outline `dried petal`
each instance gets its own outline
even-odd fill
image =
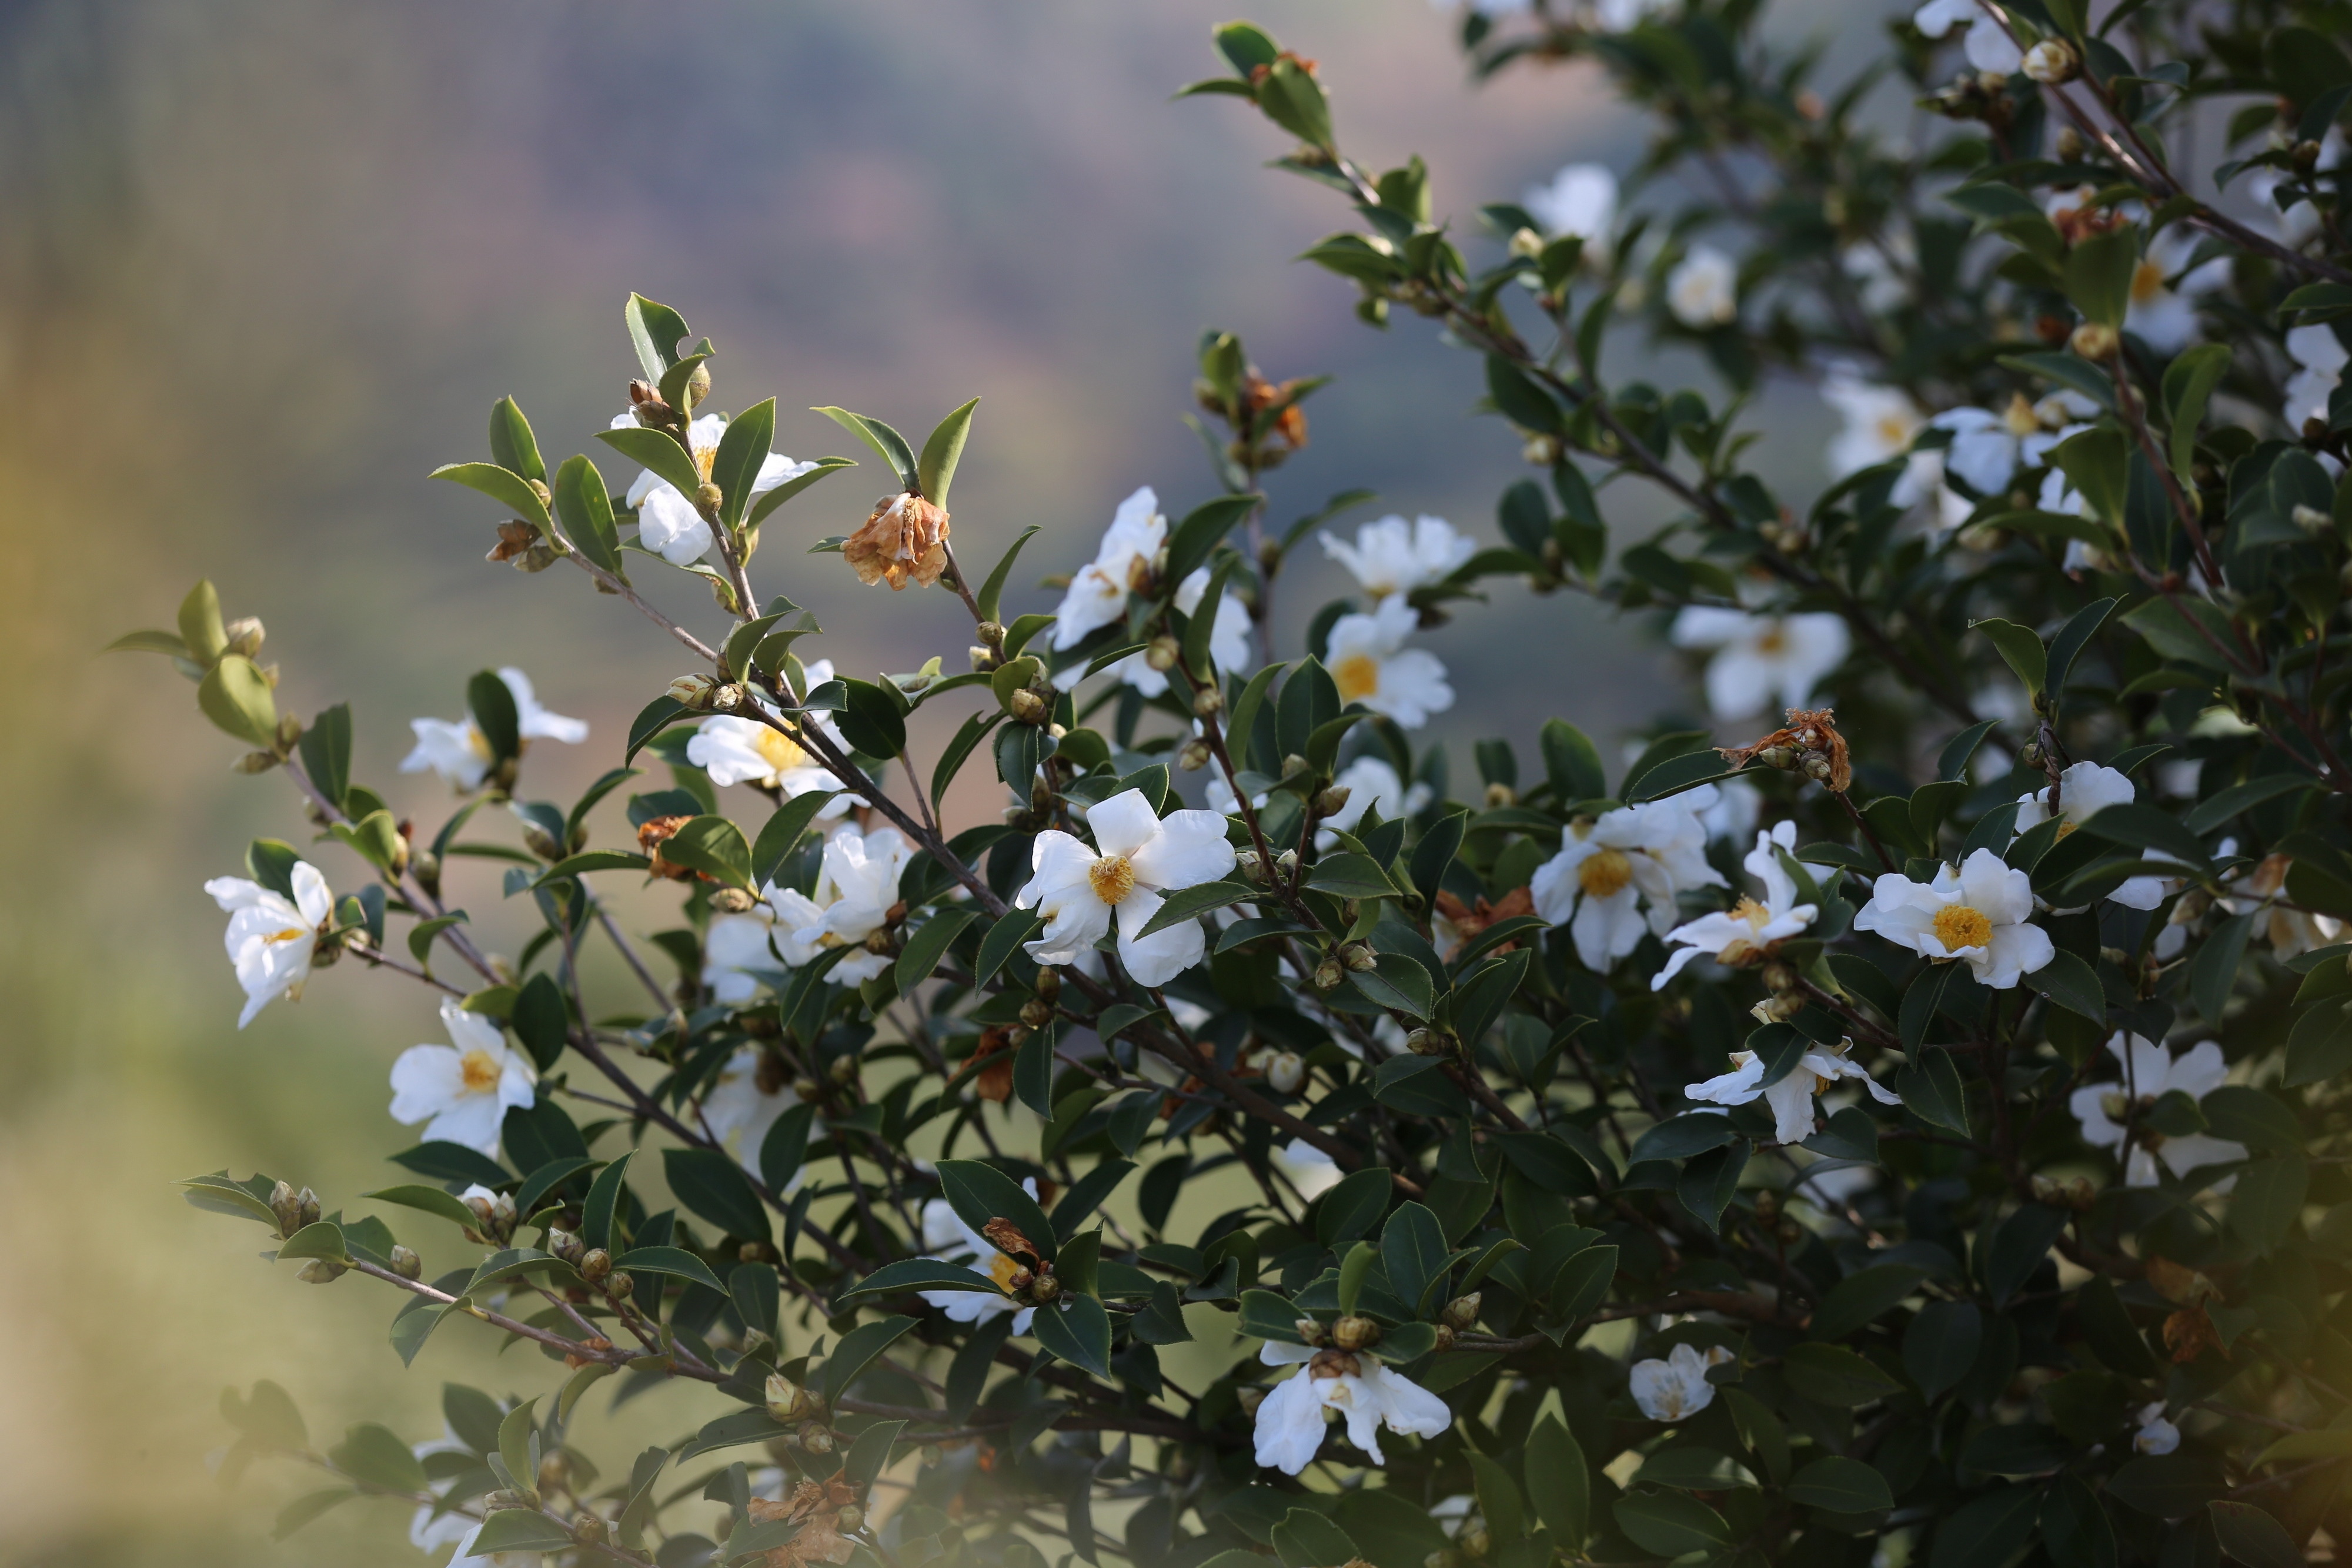
[[[887,579],[894,591],[901,590],[910,579],[924,587],[937,584],[947,565],[944,541],[949,534],[949,515],[922,497],[908,492],[881,498],[864,525],[844,543],[843,555],[866,586]]]

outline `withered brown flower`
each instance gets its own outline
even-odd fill
[[[1846,741],[1835,729],[1833,709],[1807,710],[1793,708],[1786,710],[1788,725],[1746,747],[1717,748],[1736,772],[1756,759],[1779,768],[1803,771],[1834,792],[1844,793],[1852,783],[1852,768]]]
[[[803,1481],[781,1502],[754,1498],[748,1505],[749,1517],[755,1524],[782,1520],[799,1522],[803,1527],[793,1540],[765,1553],[767,1568],[805,1568],[814,1563],[845,1564],[852,1557],[856,1544],[838,1531],[840,1511],[856,1502],[857,1490],[837,1477],[824,1483]]]
[[[660,846],[693,818],[689,815],[673,815],[650,819],[638,828],[637,836],[641,851],[652,858],[651,875],[683,882],[695,880],[700,874],[692,869],[668,862],[662,857]]]
[[[863,583],[869,586],[887,579],[894,591],[901,590],[910,579],[925,587],[937,584],[946,567],[945,541],[950,532],[948,513],[911,491],[879,499],[866,523],[845,541],[842,552]]]
[[[982,1098],[999,1103],[1009,1102],[1012,1090],[1013,1058],[1007,1030],[1002,1028],[991,1028],[983,1031],[974,1051],[973,1061],[987,1063],[980,1068],[973,1081],[976,1092]]]
[[[1435,913],[1454,928],[1457,938],[1446,956],[1450,957],[1492,925],[1507,919],[1535,914],[1530,888],[1524,884],[1507,893],[1501,900],[1492,903],[1481,895],[1473,905],[1466,905],[1456,895],[1440,890],[1433,901]],[[1515,942],[1503,944],[1493,951],[1507,955],[1517,946]]]

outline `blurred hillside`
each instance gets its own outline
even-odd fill
[[[158,660],[92,655],[120,631],[166,623],[189,581],[212,576],[231,614],[261,614],[291,712],[353,699],[361,777],[428,819],[446,808],[439,785],[394,774],[412,714],[457,715],[470,671],[521,664],[551,706],[594,724],[587,747],[532,757],[532,792],[564,798],[614,760],[628,716],[677,670],[656,632],[563,570],[530,578],[484,566],[485,506],[425,474],[479,452],[489,402],[514,393],[554,455],[587,447],[634,372],[618,311],[631,287],[676,305],[719,345],[719,405],[843,403],[919,430],[970,395],[984,399],[954,499],[965,559],[984,562],[1032,522],[1037,574],[1082,561],[1120,497],[1150,482],[1173,512],[1212,489],[1183,413],[1200,329],[1237,329],[1270,375],[1336,374],[1311,404],[1314,445],[1273,479],[1278,519],[1355,485],[1493,537],[1492,497],[1521,470],[1507,430],[1470,417],[1479,367],[1408,317],[1385,337],[1357,325],[1344,285],[1287,259],[1348,216],[1324,192],[1259,166],[1282,149],[1269,128],[1226,101],[1170,103],[1175,86],[1216,68],[1206,35],[1232,0],[599,5],[492,0],[330,7],[247,0],[19,0],[0,8],[0,353],[10,417],[0,423],[7,818],[20,853],[1,921],[0,1246],[20,1274],[0,1299],[0,1338],[17,1347],[0,1424],[0,1562],[86,1564],[417,1562],[375,1504],[351,1508],[278,1547],[265,1534],[289,1483],[257,1475],[226,1497],[205,1476],[220,1386],[278,1379],[324,1435],[365,1414],[432,1437],[441,1379],[537,1380],[452,1332],[404,1375],[382,1337],[393,1303],[356,1281],[321,1292],[253,1260],[259,1232],[182,1207],[168,1183],[226,1163],[346,1195],[384,1183],[400,1133],[382,1113],[390,1056],[436,1031],[428,1008],[393,977],[341,967],[240,1034],[205,876],[234,871],[247,837],[300,832],[284,781],[231,775],[235,748],[194,716],[189,689]],[[1475,90],[1424,0],[1273,0],[1258,18],[1321,62],[1352,144],[1371,158],[1428,157],[1440,206],[1461,218],[1574,158],[1630,164],[1639,140],[1589,76],[1525,74]],[[1438,734],[1519,737],[1557,711],[1607,738],[1680,690],[1645,631],[1505,584],[1494,605],[1430,636],[1464,697]],[[855,476],[823,486],[770,527],[760,581],[817,608],[845,667],[907,669],[968,641],[948,596],[860,591],[835,557],[803,557],[793,538],[848,531],[877,486]],[[796,457],[854,450],[819,415],[784,413],[777,444]],[[1317,557],[1286,580],[1291,635],[1341,580]],[[675,1437],[692,1405],[660,1394],[628,1408],[634,1432]],[[1792,484],[1811,479],[1822,417],[1800,399],[1787,463]],[[714,612],[690,583],[662,597],[705,625]],[[331,878],[358,881],[350,857],[320,852]],[[496,935],[494,887],[469,901]]]

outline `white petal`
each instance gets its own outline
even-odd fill
[[[1158,831],[1131,853],[1131,863],[1139,884],[1163,890],[1181,889],[1218,880],[1234,868],[1236,853],[1226,837],[1227,819],[1218,812],[1181,809],[1158,823]],[[1099,838],[1103,831],[1097,808],[1088,816]]]
[[[1087,819],[1102,856],[1133,856],[1162,830],[1159,816],[1139,789],[1131,789],[1117,794],[1089,809]],[[1219,833],[1222,838],[1222,822],[1219,819]]]
[[[1139,887],[1118,905],[1120,933],[1118,945],[1122,964],[1138,984],[1150,988],[1160,987],[1202,960],[1206,953],[1204,930],[1197,919],[1180,921],[1148,936],[1134,937],[1129,933],[1142,929],[1164,901],[1156,894]]]
[[[1314,1387],[1311,1371],[1303,1366],[1297,1375],[1274,1387],[1260,1403],[1254,1422],[1255,1459],[1262,1467],[1276,1468],[1291,1476],[1298,1475],[1312,1460],[1322,1441],[1324,1422],[1322,1402]]]

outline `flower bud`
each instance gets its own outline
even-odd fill
[[[1832,760],[1825,754],[1818,752],[1807,752],[1802,758],[1802,770],[1807,777],[1818,782],[1825,783],[1834,775],[1835,769]]]
[[[610,1252],[603,1247],[586,1249],[576,1265],[583,1279],[593,1285],[603,1281],[612,1272],[612,1260]]]
[[[1024,1004],[1020,1010],[1019,1016],[1021,1022],[1034,1029],[1043,1027],[1053,1019],[1055,1010],[1052,1005],[1039,998],[1033,998]]]
[[[703,363],[698,365],[690,374],[685,386],[685,402],[689,411],[696,407],[707,397],[712,387],[712,378],[707,359]]]
[[[634,1295],[635,1284],[634,1277],[625,1270],[616,1270],[608,1275],[603,1287],[609,1298],[625,1298]]]
[[[1337,988],[1344,977],[1344,970],[1337,961],[1327,957],[1317,967],[1313,975],[1313,983],[1317,989],[1328,992]]]
[[[967,653],[970,669],[976,673],[990,673],[998,666],[998,659],[992,650],[982,645],[973,644],[968,646]]]
[[[1365,943],[1357,941],[1344,944],[1338,951],[1339,959],[1351,971],[1364,972],[1377,967],[1377,954]]]
[[[1448,1301],[1443,1310],[1440,1321],[1457,1331],[1467,1330],[1475,1325],[1483,1304],[1483,1292],[1473,1291]]]
[[[729,683],[717,685],[710,694],[709,706],[712,710],[718,712],[731,712],[741,705],[745,690],[740,685]]]
[[[1326,1343],[1326,1328],[1319,1321],[1310,1317],[1302,1317],[1295,1322],[1294,1327],[1303,1343],[1310,1346],[1319,1347]]]
[[[749,893],[742,889],[734,887],[723,887],[711,894],[708,902],[713,909],[725,914],[742,914],[755,906],[757,900]]]
[[[992,650],[1001,651],[1007,629],[1000,622],[992,620],[980,622],[976,628],[976,633],[981,643]]]
[[[855,1504],[844,1505],[837,1511],[835,1521],[835,1530],[842,1534],[855,1533],[864,1526],[865,1519],[863,1510]]]
[[[422,1259],[416,1252],[402,1244],[394,1244],[389,1252],[387,1260],[394,1272],[402,1278],[414,1281],[421,1279]]]
[[[794,1080],[792,1087],[795,1097],[805,1103],[814,1103],[823,1096],[823,1088],[814,1078],[803,1077]]]
[[[1337,815],[1345,809],[1350,800],[1352,791],[1349,787],[1333,784],[1319,791],[1314,799],[1313,807],[1316,816],[1327,818]]]
[[[1442,1322],[1435,1325],[1433,1345],[1434,1351],[1443,1352],[1453,1348],[1456,1335],[1456,1331],[1449,1325]]]
[[[1215,685],[1203,685],[1195,693],[1192,705],[1196,716],[1202,718],[1212,717],[1223,710],[1225,703],[1221,692]]]
[[[1378,1323],[1368,1317],[1357,1315],[1341,1316],[1331,1327],[1332,1344],[1344,1351],[1353,1352],[1376,1343],[1381,1335]]]
[[[1269,1084],[1278,1092],[1286,1093],[1296,1092],[1305,1080],[1305,1064],[1297,1052],[1286,1051],[1276,1056],[1266,1070],[1266,1078]]]
[[[1443,1052],[1443,1038],[1437,1031],[1427,1028],[1416,1028],[1406,1035],[1407,1049],[1415,1055],[1437,1055]]]
[[[2328,513],[2299,502],[2292,508],[2291,519],[2296,526],[2315,538],[2323,537],[2334,529],[2334,521]]]
[[[813,1421],[803,1425],[799,1433],[799,1445],[804,1451],[815,1455],[828,1454],[834,1450],[835,1439],[831,1431],[817,1422]]]
[[[1545,243],[1541,235],[1532,228],[1522,226],[1511,235],[1507,243],[1507,253],[1514,257],[1533,259],[1540,256]]]
[[[575,1538],[585,1544],[599,1545],[606,1541],[608,1534],[608,1526],[603,1519],[593,1512],[583,1511],[573,1521],[572,1528]],[[550,1461],[560,1458],[561,1455],[549,1455]]]
[[[887,928],[878,928],[866,936],[862,945],[866,953],[879,956],[887,956],[893,950],[893,939]]]
[[[718,511],[724,499],[722,488],[713,481],[706,480],[698,487],[694,498],[698,509],[707,514]]]
[[[1803,1227],[1794,1218],[1784,1217],[1776,1227],[1775,1235],[1778,1240],[1784,1245],[1796,1245],[1803,1239],[1805,1233]]]
[[[282,765],[283,758],[271,751],[253,751],[244,755],[232,765],[234,771],[247,775],[255,775],[266,772]]]
[[[298,1278],[304,1282],[321,1285],[331,1282],[349,1270],[345,1265],[324,1259],[311,1259],[298,1272]]]
[[[1560,461],[1561,448],[1557,438],[1548,434],[1529,434],[1523,446],[1523,457],[1530,465],[1548,467],[1555,465]]]
[[[1014,721],[1032,726],[1043,725],[1049,714],[1050,706],[1047,701],[1036,693],[1024,687],[1014,689],[1008,700],[1009,710]]]
[[[1777,1189],[1762,1188],[1757,1191],[1753,1202],[1753,1212],[1759,1223],[1769,1227],[1777,1221],[1781,1212],[1781,1197]]]
[[[267,635],[263,623],[257,617],[247,616],[237,618],[227,622],[224,629],[226,639],[226,652],[252,659],[257,658]]]
[[[543,827],[530,819],[521,819],[521,835],[525,847],[532,853],[550,862],[561,860],[565,852],[564,845]]]
[[[1286,880],[1295,875],[1300,862],[1296,850],[1285,850],[1276,858],[1275,872]]]
[[[2074,127],[2069,125],[2061,128],[2055,142],[2055,152],[2059,160],[2065,162],[2080,162],[2084,153],[2085,144],[2080,133]]]
[[[2024,54],[2021,69],[2029,78],[2045,85],[2059,85],[2072,80],[2082,73],[2081,57],[2070,43],[2061,38],[2048,38],[2035,45]]]
[[[1244,850],[1236,852],[1236,868],[1247,881],[1263,886],[1268,879],[1265,862],[1255,850]]]
[[[1491,1534],[1484,1523],[1467,1526],[1457,1538],[1462,1552],[1474,1558],[1485,1558],[1489,1554],[1492,1544]]]
[[[1175,667],[1181,655],[1181,647],[1172,637],[1162,635],[1153,639],[1146,647],[1143,662],[1152,670],[1163,673]]]
[[[2088,360],[2104,361],[2115,357],[2120,346],[2120,338],[2116,329],[2102,323],[2086,322],[2074,329],[2070,339],[2070,348],[2079,356]]]
[[[804,1399],[800,1390],[781,1374],[771,1374],[766,1377],[763,1388],[763,1401],[770,1416],[780,1422],[789,1421]]]
[[[279,1179],[275,1185],[268,1199],[268,1205],[277,1219],[281,1237],[290,1238],[301,1226],[299,1200],[290,1184]]]
[[[690,674],[675,678],[669,684],[666,693],[671,699],[690,709],[705,712],[710,706],[712,698],[720,684],[710,675],[699,674]]]
[[[578,1235],[551,1227],[546,1242],[546,1249],[553,1256],[576,1267],[586,1255],[585,1244]]]
[[[827,1076],[835,1086],[846,1086],[856,1079],[858,1069],[857,1060],[854,1056],[845,1055],[835,1059],[827,1067]]]
[[[1200,769],[1210,760],[1212,753],[1206,742],[1198,737],[1184,742],[1176,754],[1176,765],[1181,770],[1192,771]]]
[[[2068,1183],[2063,1197],[2067,1206],[2079,1211],[2087,1211],[2095,1205],[2098,1194],[2095,1185],[2086,1176],[2078,1176]]]
[[[2062,1201],[2063,1185],[2048,1176],[2037,1174],[2032,1177],[2030,1186],[2032,1198],[2036,1201],[2055,1207]]]
[[[321,1217],[321,1204],[316,1194],[305,1186],[298,1196],[299,1223],[303,1226],[318,1223]]]
[[[1516,804],[1517,795],[1514,787],[1500,781],[1487,784],[1485,792],[1485,801],[1489,808],[1498,808]]]
[[[654,383],[639,380],[631,380],[627,388],[633,415],[641,425],[655,427],[669,423],[673,416],[673,412]]]
[[[1036,1276],[1029,1288],[1030,1293],[1039,1303],[1049,1303],[1058,1299],[1063,1292],[1058,1279],[1049,1274]]]
[[[1786,963],[1777,961],[1765,966],[1761,973],[1761,978],[1768,990],[1777,996],[1799,988],[1800,977],[1796,970]]]

